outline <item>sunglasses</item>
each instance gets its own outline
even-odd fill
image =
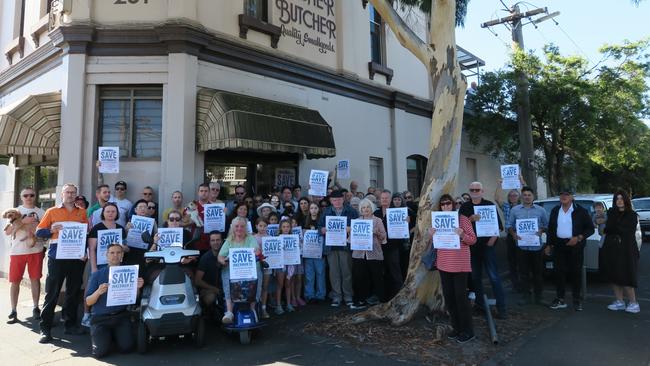
[[[151,209],[152,209],[152,210],[157,208],[154,206],[149,206],[146,208]]]
[[[413,197],[411,196],[405,196],[405,199],[413,199]]]
[[[154,194],[152,193],[143,193],[144,196],[151,196]]]
[[[123,187],[115,187],[115,190],[118,191],[124,191],[127,189]]]
[[[453,205],[453,202],[449,201],[443,201],[445,202],[441,202],[440,205],[441,206],[446,206]]]
[[[474,188],[476,189],[469,189],[470,192],[479,192],[482,190],[480,189]]]
[[[35,196],[35,194],[23,194],[22,197],[27,198],[34,198]]]
[[[170,217],[169,216],[168,221],[173,222],[180,222],[181,220],[181,218],[179,217]]]

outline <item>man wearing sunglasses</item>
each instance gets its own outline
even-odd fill
[[[130,200],[126,198],[127,188],[127,183],[124,181],[117,181],[114,186],[114,196],[108,202],[114,202],[118,206],[120,214],[120,218],[124,217],[124,222],[129,222],[130,218],[128,214],[131,210],[133,206],[133,204]]]
[[[472,277],[473,285],[476,296],[476,303],[479,310],[483,309],[483,287],[482,283],[483,267],[486,270],[491,283],[497,306],[497,319],[503,319],[507,318],[505,302],[505,295],[499,275],[497,267],[495,246],[498,236],[490,237],[478,237],[476,242],[470,249],[471,255]],[[473,228],[476,233],[476,221],[480,221],[480,216],[474,213],[474,206],[482,206],[495,205],[494,203],[483,198],[484,193],[482,183],[478,182],[472,182],[469,187],[470,200],[460,206],[459,213],[469,218],[472,223]],[[498,216],[499,230],[503,230],[502,221]]]

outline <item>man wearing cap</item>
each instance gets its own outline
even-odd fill
[[[133,206],[133,204],[130,200],[126,198],[127,187],[127,183],[123,181],[117,181],[114,186],[114,196],[108,202],[114,202],[118,206],[120,214],[120,218],[124,217],[124,221],[128,222],[130,218],[128,214],[131,210]]]
[[[329,277],[332,290],[331,296],[332,300],[331,306],[338,307],[343,299],[349,307],[353,306],[352,274],[351,273],[352,264],[351,251],[348,243],[346,246],[325,246],[324,254],[326,254],[329,267]],[[348,205],[344,205],[344,199],[343,194],[339,189],[332,192],[329,198],[331,205],[325,209],[318,223],[318,228],[323,236],[326,234],[326,216],[342,216],[347,217],[347,232],[350,232],[351,219],[358,219],[358,213]]]
[[[552,209],[550,215],[546,250],[548,255],[552,249],[554,260],[554,269],[556,280],[556,298],[551,305],[550,309],[562,309],[567,308],[565,301],[566,274],[571,274],[572,292],[574,311],[583,311],[581,288],[582,269],[584,257],[584,248],[586,244],[586,239],[593,234],[595,230],[588,211],[579,205],[574,203],[572,190],[563,188],[560,193],[560,205]]]

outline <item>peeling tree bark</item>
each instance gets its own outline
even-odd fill
[[[411,320],[422,304],[433,310],[443,310],[444,303],[438,272],[427,271],[421,263],[421,258],[427,247],[426,233],[431,224],[431,213],[441,194],[454,192],[459,168],[464,96],[467,85],[461,73],[456,54],[455,27],[456,0],[432,0],[430,46],[425,43],[416,36],[404,22],[388,0],[369,0],[385,22],[395,34],[401,45],[411,51],[426,67],[431,77],[433,96],[433,108],[430,153],[417,216],[417,226],[411,251],[408,271],[403,288],[391,301],[371,308],[355,317],[353,321],[357,323],[370,320],[386,320],[395,325],[402,325]]]

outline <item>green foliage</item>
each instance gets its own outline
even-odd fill
[[[504,161],[518,161],[519,147],[516,112],[519,101],[515,92],[517,80],[515,70],[525,72],[529,86],[534,147],[539,152],[536,162],[537,172],[547,180],[551,193],[556,193],[561,186],[575,186],[581,191],[612,191],[618,186],[640,194],[650,194],[650,131],[642,120],[650,115],[647,81],[650,77],[649,39],[636,42],[626,42],[621,45],[605,45],[600,49],[603,59],[598,67],[589,68],[587,60],[578,56],[562,56],[557,46],[545,46],[543,59],[523,52],[513,54],[510,63],[505,69],[485,74],[476,94],[467,98],[474,111],[475,117],[467,119],[465,126],[473,143],[480,143],[486,151]]]
[[[431,4],[432,0],[397,0],[398,4],[403,7],[416,7],[423,11],[424,13],[429,14],[431,11]],[[456,24],[460,26],[464,25],[464,20],[467,13],[467,6],[470,0],[456,0]]]

